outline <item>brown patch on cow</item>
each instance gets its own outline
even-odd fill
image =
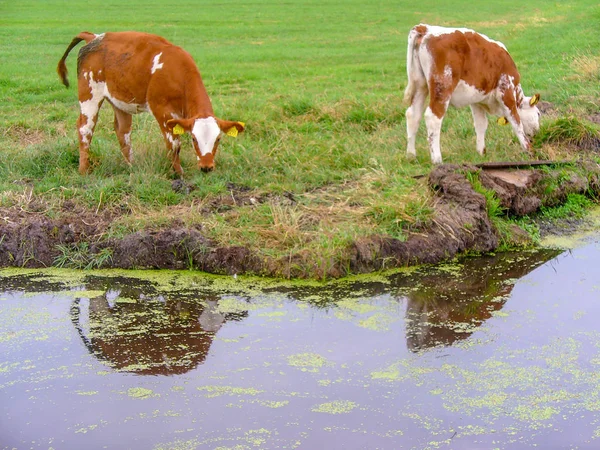
[[[479,34],[474,32],[465,32],[455,31],[455,32],[438,36],[427,35],[426,43],[434,60],[435,73],[441,77],[446,66],[450,66],[453,71],[453,75],[457,82],[461,80],[487,94],[497,87],[499,74],[504,74],[513,77],[515,87],[520,83],[520,75],[513,60],[505,49],[498,45],[487,40]],[[454,73],[459,68],[458,73]]]

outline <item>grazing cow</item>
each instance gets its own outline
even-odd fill
[[[77,66],[80,115],[77,124],[79,139],[79,171],[82,175],[89,170],[89,150],[100,107],[106,98],[114,110],[114,126],[123,155],[129,164],[132,160],[130,136],[132,124],[132,115],[141,112],[151,112],[159,123],[174,169],[181,177],[183,173],[179,158],[181,133],[191,133],[199,168],[205,172],[214,169],[214,159],[222,132],[235,136],[244,130],[244,123],[224,120],[216,118],[199,72],[191,56],[181,48],[156,35],[136,32],[119,32],[100,34],[82,32],[73,39],[58,64],[57,71],[64,85],[69,86],[65,61],[70,51],[81,41],[87,42],[79,52]]]
[[[403,98],[410,105],[406,112],[407,130],[407,152],[409,156],[416,156],[415,141],[421,118],[424,112],[432,162],[437,165],[442,162],[440,143],[441,124],[449,104],[458,107],[470,106],[476,131],[477,150],[482,156],[485,152],[485,134],[488,124],[487,113],[500,116],[499,123],[510,123],[522,147],[528,151],[531,147],[529,139],[539,130],[539,109],[535,106],[539,99],[539,94],[526,98],[520,84],[520,76],[514,62],[504,45],[472,30],[461,28],[447,28],[421,24],[413,27],[408,36],[407,62],[408,84]],[[428,107],[424,109],[428,93],[430,97]]]

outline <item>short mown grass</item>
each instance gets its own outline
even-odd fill
[[[387,234],[403,240],[407,232],[427,225],[433,211],[426,182],[413,176],[427,173],[431,168],[423,124],[417,143],[417,161],[405,158],[405,106],[401,102],[406,80],[405,65],[406,37],[410,28],[419,22],[474,28],[506,44],[521,73],[525,93],[540,92],[551,105],[533,156],[522,151],[510,129],[490,121],[485,158],[475,152],[475,136],[469,109],[449,111],[442,127],[442,153],[445,161],[454,163],[541,158],[573,159],[573,146],[581,146],[580,131],[592,127],[585,119],[600,107],[596,68],[599,60],[600,36],[594,28],[600,17],[600,6],[591,0],[525,3],[515,1],[481,3],[476,9],[466,0],[380,3],[355,0],[283,3],[269,0],[172,5],[154,0],[123,2],[91,0],[84,3],[24,0],[20,2],[0,2],[0,105],[0,207],[21,206],[33,198],[45,204],[45,214],[59,216],[66,200],[98,212],[108,207],[130,211],[115,220],[108,234],[114,237],[146,227],[166,226],[175,219],[188,225],[201,225],[204,233],[221,245],[246,245],[259,254],[280,258],[304,252],[320,264],[340,257],[354,240],[372,234]],[[246,122],[247,130],[236,139],[224,138],[213,174],[198,172],[189,139],[183,141],[182,158],[186,182],[195,188],[188,193],[176,193],[171,186],[173,175],[156,122],[149,114],[134,117],[134,162],[131,168],[123,161],[112,127],[112,110],[104,105],[92,146],[92,174],[82,178],[77,172],[78,156],[75,124],[78,114],[76,89],[64,89],[54,69],[71,39],[80,31],[105,32],[131,29],[159,34],[189,51],[197,62],[218,117]],[[221,197],[229,195],[231,184],[251,191],[262,202],[224,210],[207,208]],[[68,60],[71,84],[75,85],[76,48]],[[294,194],[293,205],[280,201],[284,193]]]

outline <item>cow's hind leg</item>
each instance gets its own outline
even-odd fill
[[[132,115],[116,108],[113,105],[114,115],[115,115],[114,124],[115,131],[118,138],[122,153],[128,164],[132,163],[131,141]]]
[[[471,108],[476,134],[476,146],[477,150],[480,155],[485,155],[485,138],[486,132],[488,125],[488,120],[486,112],[484,108],[476,104],[472,104]]]
[[[427,129],[428,139],[430,150],[431,160],[433,164],[441,164],[442,160],[440,144],[441,129],[443,118],[447,109],[447,103],[443,104],[430,104],[430,106],[428,106],[425,112],[425,120]]]
[[[427,88],[426,84],[415,85],[412,95],[411,104],[406,111],[407,141],[407,156],[416,157],[416,137],[421,119],[425,108],[427,93]]]
[[[89,147],[90,147],[98,117],[98,112],[101,106],[103,99],[97,99],[93,98],[83,102],[80,101],[80,106],[81,112],[77,121],[77,125],[79,142],[79,173],[83,175],[89,171]]]

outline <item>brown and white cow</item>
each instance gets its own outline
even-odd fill
[[[406,112],[407,130],[407,152],[409,156],[416,156],[415,141],[421,118],[424,112],[432,162],[438,164],[442,162],[440,146],[440,132],[443,119],[449,104],[458,107],[470,106],[476,131],[477,150],[482,156],[485,152],[485,135],[488,123],[487,113],[502,117],[498,120],[510,123],[522,147],[527,150],[531,149],[529,140],[539,129],[539,109],[535,106],[539,99],[539,94],[529,97],[525,96],[520,84],[520,76],[513,60],[503,44],[475,31],[463,28],[449,28],[421,24],[413,27],[408,36],[407,63],[408,82],[404,97],[410,105]],[[429,93],[429,105],[425,109],[426,99]]]
[[[98,34],[83,31],[73,39],[58,64],[57,71],[64,85],[69,86],[65,61],[70,51],[81,41],[87,42],[79,52],[77,66],[80,115],[77,124],[79,139],[79,172],[83,174],[89,170],[89,150],[100,107],[106,98],[114,110],[114,127],[124,156],[129,164],[132,160],[130,135],[132,126],[132,115],[141,112],[151,112],[159,123],[174,169],[181,176],[183,172],[179,158],[181,133],[191,133],[200,170],[209,171],[215,167],[214,159],[222,132],[235,136],[244,130],[244,123],[217,119],[198,70],[190,54],[159,36],[137,32],[118,32]]]

